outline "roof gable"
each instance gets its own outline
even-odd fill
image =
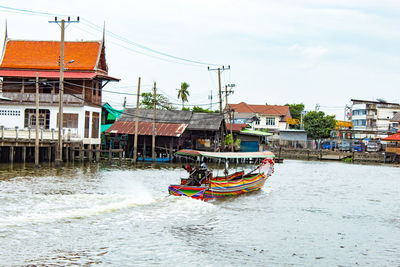
[[[37,41],[13,40],[7,39],[4,47],[3,56],[1,61],[0,68],[21,69],[34,69],[59,70],[60,42],[58,41]],[[100,58],[105,59],[103,46],[101,41],[80,41],[76,42],[65,42],[64,58],[64,62],[74,60],[74,62],[65,67],[69,70],[81,70],[92,71],[97,69],[97,65],[102,66],[106,66],[105,62],[99,64]],[[108,69],[102,69],[106,72]]]
[[[242,113],[256,113],[264,115],[275,115],[288,116],[289,106],[273,105],[250,105],[244,102],[242,102],[238,104],[230,104],[229,107],[233,109],[235,112]]]

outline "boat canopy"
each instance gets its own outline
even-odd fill
[[[265,159],[266,158],[274,158],[275,156],[272,152],[268,151],[260,152],[211,152],[201,151],[195,150],[183,149],[181,150],[180,150],[175,153],[176,155],[191,156],[201,156],[209,158],[231,159],[246,158],[250,159],[261,158]]]

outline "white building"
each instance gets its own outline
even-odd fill
[[[351,107],[351,120],[354,127],[354,131],[353,138],[382,138],[387,136],[391,134],[395,131],[393,127],[393,123],[391,120],[395,114],[400,112],[400,104],[394,103],[389,103],[381,101],[371,101],[363,100],[351,99],[352,104]]]
[[[249,123],[254,130],[267,130],[271,132],[278,132],[281,130],[288,129],[287,119],[291,117],[289,106],[273,105],[253,105],[242,102],[238,104],[229,104],[228,108],[233,110],[233,117],[235,123]]]

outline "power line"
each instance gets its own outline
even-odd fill
[[[210,63],[194,60],[192,60],[177,56],[157,50],[141,44],[128,39],[111,31],[107,30],[105,32],[109,34],[109,36],[120,41],[125,43],[139,48],[150,52],[156,54],[169,58],[174,60],[170,60],[152,55],[118,44],[115,44],[130,51],[141,54],[161,60],[173,63],[182,64],[192,63],[192,66],[204,65],[208,65],[215,66],[219,64]],[[64,16],[66,15],[53,13],[36,11],[25,9],[15,8],[4,6],[0,6],[0,9],[3,9],[3,12],[6,12],[22,14],[26,14],[42,16]],[[82,24],[96,31],[102,32],[104,30],[99,26],[86,19],[82,18]],[[172,61],[177,60],[179,61]]]

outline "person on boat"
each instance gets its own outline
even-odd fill
[[[187,166],[182,165],[182,169],[183,167],[189,174],[192,173],[193,170],[191,165],[189,164],[185,165]]]
[[[206,163],[206,159],[204,159],[201,165],[201,169],[202,168],[206,170],[209,171],[208,167]]]

